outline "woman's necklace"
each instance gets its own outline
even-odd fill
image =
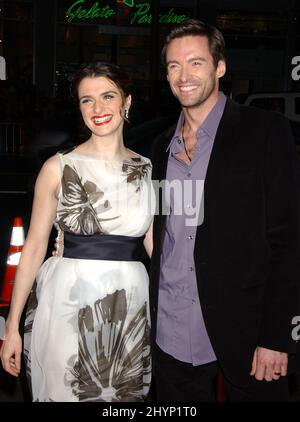
[[[182,131],[182,138],[185,152],[187,157],[190,162],[192,162],[192,159],[188,153],[185,142],[184,133],[185,124],[183,124]]]

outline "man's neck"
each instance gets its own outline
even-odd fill
[[[217,91],[216,95],[213,95],[203,103],[197,107],[190,108],[188,107],[183,107],[182,110],[184,115],[185,123],[185,129],[195,134],[197,130],[203,123],[211,111],[219,100],[219,95]]]

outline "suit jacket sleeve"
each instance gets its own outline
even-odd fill
[[[267,239],[269,246],[269,268],[265,290],[260,336],[258,345],[273,350],[284,352],[291,352],[295,346],[291,336],[292,326],[291,321],[297,310],[296,306],[297,289],[299,285],[299,259],[300,255],[299,248],[299,164],[291,130],[287,120],[279,115],[273,118],[270,122],[265,168],[265,190],[266,228]]]

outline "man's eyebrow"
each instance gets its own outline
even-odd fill
[[[203,57],[199,56],[200,57],[194,57],[190,58],[187,60],[189,63],[194,61],[198,61],[207,62],[207,59]],[[169,66],[171,64],[178,64],[180,63],[176,60],[171,60],[167,62],[167,66]]]
[[[207,62],[207,59],[203,57],[199,56],[200,57],[193,57],[188,59],[188,62],[197,61]]]

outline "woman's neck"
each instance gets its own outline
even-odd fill
[[[96,158],[108,160],[115,160],[119,159],[128,155],[126,147],[124,146],[123,139],[118,138],[114,140],[114,139],[102,137],[95,137],[92,135],[90,139],[84,143],[79,146],[77,150],[85,154],[94,156]]]

